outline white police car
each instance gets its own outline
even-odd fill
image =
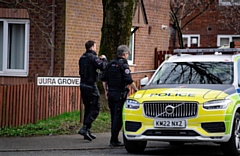
[[[220,144],[225,154],[230,156],[236,156],[240,154],[240,63],[240,54],[238,54],[239,49],[233,48],[225,49],[178,49],[174,50],[174,55],[160,65],[148,83],[141,89],[126,100],[123,111],[123,120],[124,142],[126,150],[130,153],[138,153],[143,152],[148,141],[165,141],[175,145],[182,145],[188,142],[211,142]]]

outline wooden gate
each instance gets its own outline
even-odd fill
[[[165,59],[173,54],[173,51],[164,51],[160,50],[158,51],[156,47],[155,49],[155,62],[154,60],[155,65],[154,63],[154,68],[157,69],[162,62],[164,62]]]

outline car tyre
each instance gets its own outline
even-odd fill
[[[124,132],[123,134],[123,138],[125,149],[126,149],[128,153],[139,154],[139,153],[143,153],[146,147],[147,143],[147,141],[133,141],[127,140],[127,137],[126,139]]]
[[[231,136],[229,141],[225,143],[222,143],[221,145],[223,153],[227,156],[239,156],[240,154],[240,115],[237,111],[236,113],[233,121],[233,124]]]

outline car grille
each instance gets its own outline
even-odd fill
[[[161,118],[178,118],[193,117],[197,115],[198,105],[198,103],[194,102],[185,102],[167,103],[169,102],[161,103],[160,102],[152,103],[144,102],[143,105],[144,113],[146,117]]]

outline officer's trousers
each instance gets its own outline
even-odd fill
[[[80,86],[81,94],[81,98],[82,98],[85,110],[84,117],[84,125],[86,125],[88,129],[90,129],[93,121],[96,119],[99,114],[100,108],[100,96],[99,91],[96,85],[97,84],[90,86],[91,85],[82,84],[81,82]]]
[[[118,138],[119,133],[122,127],[122,111],[124,102],[123,97],[122,99],[123,94],[122,92],[110,91],[108,91],[108,104],[110,109],[111,115],[111,138],[110,142],[115,142],[119,141]]]

